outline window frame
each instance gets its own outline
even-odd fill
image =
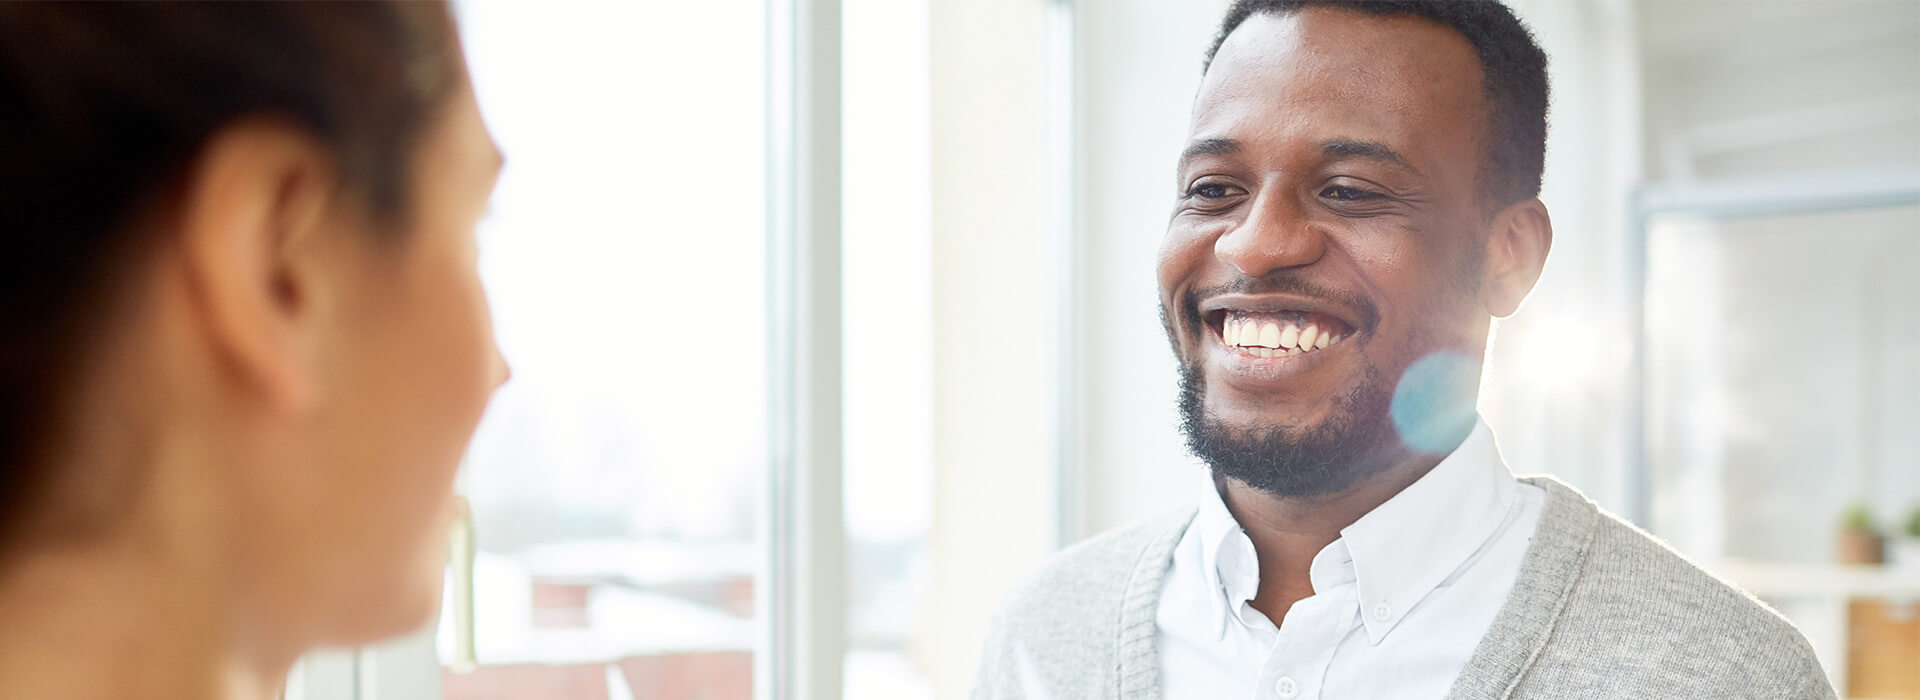
[[[760,533],[765,558],[756,600],[763,644],[756,658],[756,700],[838,699],[842,694],[842,665],[846,650],[842,408],[841,235],[841,7],[838,0],[767,0],[768,307],[768,457]]]

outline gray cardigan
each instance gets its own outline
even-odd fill
[[[1549,698],[1822,699],[1836,696],[1809,644],[1789,622],[1753,598],[1714,578],[1648,535],[1602,511],[1575,490],[1546,476],[1522,479],[1545,489],[1548,497],[1513,591],[1448,694],[1450,699]],[[992,622],[972,695],[973,699],[1077,700],[1095,698],[1142,700],[1160,698],[1155,621],[1160,589],[1174,549],[1196,511],[1187,508],[1082,542],[1057,554],[1006,598]]]

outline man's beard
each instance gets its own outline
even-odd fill
[[[1342,492],[1363,479],[1385,470],[1397,439],[1389,413],[1394,390],[1377,369],[1369,366],[1362,381],[1344,396],[1336,397],[1333,413],[1323,424],[1308,429],[1275,425],[1229,426],[1205,408],[1206,382],[1203,369],[1198,364],[1182,363],[1179,380],[1179,411],[1190,451],[1210,466],[1216,477],[1232,478],[1273,496],[1310,498]]]
[[[1389,467],[1397,440],[1390,413],[1395,390],[1391,381],[1369,363],[1359,383],[1345,395],[1333,397],[1332,415],[1322,424],[1308,429],[1274,425],[1230,426],[1206,409],[1206,378],[1198,357],[1180,360],[1178,409],[1190,452],[1210,466],[1215,476],[1235,479],[1266,493],[1283,497],[1315,497],[1342,492],[1356,483]],[[1198,339],[1210,331],[1202,322],[1199,299],[1226,292],[1286,291],[1314,298],[1340,299],[1357,314],[1358,327],[1348,332],[1356,336],[1377,326],[1379,313],[1368,299],[1314,287],[1290,276],[1274,276],[1256,282],[1246,281],[1222,287],[1188,291],[1181,300],[1187,334]],[[1160,316],[1176,358],[1182,357],[1178,329],[1164,304]],[[1361,336],[1345,342],[1362,343]]]

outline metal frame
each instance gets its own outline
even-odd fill
[[[841,8],[839,0],[767,0],[767,138],[768,458],[760,535],[765,547],[764,573],[756,587],[756,606],[763,626],[761,651],[756,656],[756,697],[762,700],[827,700],[841,697],[844,650],[845,545],[842,495],[841,150]]]
[[[1085,380],[1080,369],[1085,345],[1080,331],[1083,246],[1079,215],[1081,197],[1076,123],[1079,99],[1077,78],[1076,8],[1074,0],[1047,0],[1045,49],[1048,177],[1052,191],[1069,193],[1052,201],[1048,224],[1055,243],[1057,352],[1056,357],[1055,467],[1051,485],[1054,491],[1055,547],[1064,547],[1080,538],[1082,526],[1083,496],[1080,487],[1084,438],[1080,407]]]
[[[1627,516],[1642,528],[1651,529],[1653,492],[1651,466],[1647,443],[1647,290],[1648,246],[1654,216],[1685,215],[1714,220],[1727,220],[1920,205],[1920,165],[1837,173],[1660,183],[1637,188],[1629,204],[1634,230],[1627,238],[1628,326],[1632,338],[1627,402],[1630,466],[1627,475]]]

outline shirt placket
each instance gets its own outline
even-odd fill
[[[1260,675],[1255,697],[1262,700],[1318,700],[1322,698],[1327,671],[1337,648],[1356,624],[1357,606],[1354,590],[1350,585],[1306,598],[1294,604],[1279,627],[1279,633]]]

